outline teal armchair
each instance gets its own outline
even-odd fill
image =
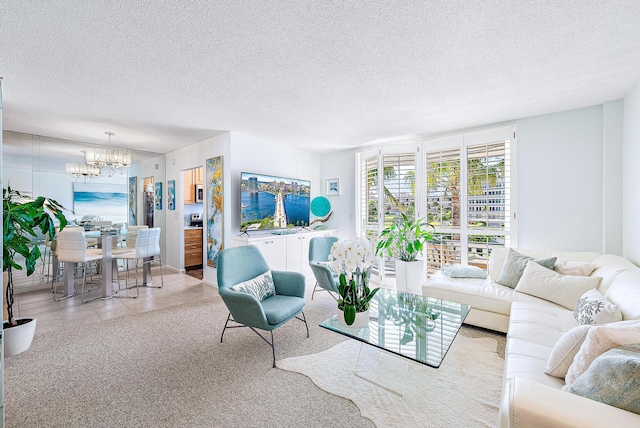
[[[333,293],[337,293],[339,284],[338,276],[326,265],[321,263],[326,263],[331,250],[332,245],[339,239],[333,236],[315,237],[310,240],[309,249],[309,264],[316,279],[316,283],[312,295],[312,301],[317,288],[329,291],[331,296],[337,299]]]
[[[252,294],[233,290],[233,286],[256,277],[268,271],[269,267],[258,248],[252,245],[223,249],[218,256],[217,277],[219,294],[230,311],[221,336],[221,344],[227,328],[248,327],[272,347],[273,364],[275,368],[275,345],[272,331],[294,318],[304,322],[309,338],[309,329],[303,310],[306,303],[304,298],[305,288],[305,276],[296,272],[271,271],[275,288],[275,294],[261,301]],[[271,336],[270,341],[257,330],[269,331]],[[298,317],[299,313],[303,318]]]

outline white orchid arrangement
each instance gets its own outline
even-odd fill
[[[344,318],[348,326],[354,323],[356,312],[363,312],[368,309],[371,300],[379,288],[371,290],[368,286],[368,277],[370,268],[373,264],[375,255],[370,242],[366,238],[343,240],[333,243],[328,259],[340,275],[338,308],[344,312]]]
[[[357,273],[367,271],[374,261],[374,252],[370,242],[363,237],[358,239],[340,240],[335,242],[332,246],[328,259],[333,265],[337,272],[344,273],[349,281]]]

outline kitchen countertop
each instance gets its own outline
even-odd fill
[[[184,230],[201,230],[204,228],[200,226],[201,227],[195,226],[184,226]]]

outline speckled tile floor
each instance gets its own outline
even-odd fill
[[[51,289],[47,289],[16,294],[14,308],[15,316],[35,316],[37,320],[36,335],[54,331],[73,328],[76,326],[172,306],[216,296],[217,288],[204,284],[194,277],[184,274],[168,273],[165,268],[164,275],[164,288],[155,288],[139,287],[140,295],[136,298],[116,297],[106,300],[95,300],[83,304],[80,295],[56,302],[53,300]],[[160,280],[158,268],[153,268],[154,284]],[[135,295],[135,290],[128,290],[118,294],[123,295]]]

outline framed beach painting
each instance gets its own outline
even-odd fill
[[[207,265],[211,267],[217,267],[217,259],[218,255],[223,248],[223,205],[224,201],[223,184],[223,157],[219,156],[206,161],[207,222],[206,225],[207,250]]]
[[[162,182],[155,182],[155,209],[158,210],[162,210]]]
[[[175,180],[168,180],[167,183],[167,209],[170,210],[175,210]]]
[[[128,225],[137,225],[137,176],[132,176],[134,177],[129,177],[128,184]]]
[[[127,187],[126,183],[118,184],[90,183],[73,183],[73,210],[77,219],[80,220],[85,216],[93,216],[98,217],[105,221],[112,221],[112,223],[120,223],[128,221],[128,200]]]
[[[341,179],[337,178],[326,179],[326,195],[330,196],[333,195],[340,195],[341,190],[340,187],[340,180]]]

